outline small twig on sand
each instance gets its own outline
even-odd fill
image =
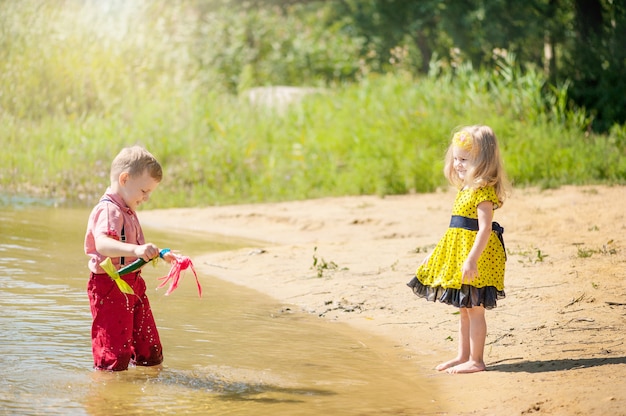
[[[513,335],[509,333],[506,333],[499,336],[494,340],[493,341],[488,343],[487,345],[490,345],[495,344],[501,340],[507,337],[509,337]]]
[[[579,297],[574,299],[569,303],[566,305],[564,306],[567,307],[568,307],[574,304],[579,302],[585,298],[586,294],[584,293],[582,293]]]

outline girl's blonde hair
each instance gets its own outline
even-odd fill
[[[112,162],[110,174],[112,182],[117,181],[121,173],[126,172],[132,177],[141,176],[146,170],[148,174],[159,183],[162,179],[162,167],[153,155],[141,146],[131,146],[121,150]]]
[[[490,127],[483,125],[473,125],[458,129],[454,135],[446,154],[444,174],[450,183],[460,189],[465,186],[476,188],[488,186],[493,186],[499,201],[498,207],[502,206],[510,191],[510,184],[505,173],[496,136]],[[468,171],[464,180],[459,177],[454,167],[453,147],[459,146],[468,151],[472,160],[473,168]]]

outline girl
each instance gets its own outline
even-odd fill
[[[459,189],[453,206],[450,226],[431,254],[424,259],[416,271],[416,275],[408,284],[416,295],[431,301],[440,301],[460,308],[458,356],[435,367],[438,371],[446,370],[450,373],[468,373],[482,371],[486,368],[483,358],[486,335],[485,309],[495,308],[497,299],[504,298],[504,277],[506,254],[502,237],[503,229],[498,223],[492,222],[494,210],[501,207],[507,194],[509,186],[503,168],[496,137],[492,129],[486,126],[476,125],[463,128],[454,134],[447,152],[444,174],[450,183]]]

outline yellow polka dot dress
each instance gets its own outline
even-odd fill
[[[474,243],[478,231],[477,222],[478,215],[477,207],[481,202],[491,201],[496,209],[499,203],[494,187],[483,187],[476,189],[464,189],[458,192],[453,206],[451,225],[436,246],[427,262],[418,268],[415,276],[408,284],[416,295],[432,301],[439,301],[459,307],[483,306],[488,309],[496,307],[496,300],[504,297],[504,277],[506,256],[501,233],[503,229],[495,222],[487,244],[477,263],[478,275],[470,284],[462,284],[462,267]]]

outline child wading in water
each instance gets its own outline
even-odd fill
[[[90,214],[85,239],[85,252],[90,258],[88,265],[91,273],[88,284],[88,292],[93,320],[91,336],[95,370],[125,371],[130,364],[148,366],[160,365],[163,361],[162,346],[146,292],[146,285],[139,270],[121,277],[132,287],[133,294],[123,293],[99,264],[109,256],[116,270],[140,258],[147,262],[159,255],[158,246],[146,242],[136,214],[137,206],[147,201],[162,179],[162,168],[156,159],[142,147],[134,146],[122,150],[112,162],[110,174],[110,186]],[[176,260],[175,254],[167,253],[163,257],[168,263]]]
[[[450,373],[468,373],[482,371],[486,368],[483,357],[487,331],[485,309],[495,308],[497,300],[505,297],[504,288],[504,278],[506,254],[502,237],[503,229],[498,223],[493,222],[494,210],[501,207],[508,191],[509,185],[504,172],[496,137],[491,128],[478,125],[463,128],[454,134],[446,156],[444,173],[449,182],[459,189],[453,206],[450,226],[431,254],[424,259],[416,271],[416,276],[408,284],[416,295],[431,301],[438,301],[458,307],[460,312],[458,355],[454,358],[438,365],[437,370],[446,370]]]

